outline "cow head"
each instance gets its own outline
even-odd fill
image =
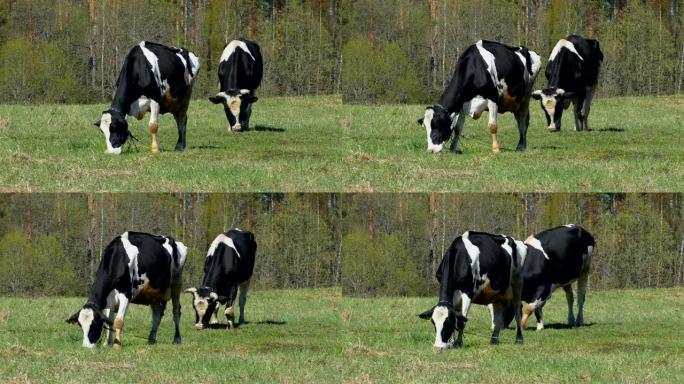
[[[243,125],[247,126],[251,115],[251,105],[259,99],[252,95],[251,91],[247,89],[242,89],[240,90],[229,90],[224,92],[220,92],[208,99],[215,104],[222,104],[228,121],[230,130],[235,131],[240,131],[243,127]]]
[[[564,89],[555,87],[542,90],[535,90],[531,95],[535,100],[539,100],[542,108],[546,116],[549,131],[553,132],[561,129],[561,121],[563,110],[569,107],[571,98],[575,95],[573,92],[566,92]]]
[[[450,341],[453,335],[455,330],[463,330],[465,326],[466,318],[457,314],[455,310],[449,305],[446,303],[441,303],[436,306],[418,315],[420,318],[431,321],[435,329],[435,338],[434,347],[441,349],[451,348],[454,344]]]
[[[130,135],[127,122],[124,115],[116,110],[110,109],[103,112],[100,121],[98,121],[94,124],[101,130],[105,137],[106,143],[106,153],[113,154],[120,154],[124,144]]]
[[[81,327],[83,334],[83,346],[89,348],[95,347],[101,336],[105,322],[110,328],[112,325],[112,321],[104,315],[100,309],[95,304],[88,303],[66,320],[67,323],[72,324],[77,324]]]
[[[452,131],[453,114],[450,115],[446,109],[436,104],[435,106],[426,108],[424,117],[418,120],[418,125],[423,125],[426,129],[428,146],[427,151],[431,153],[439,153],[443,148],[444,143],[449,139]]]
[[[189,288],[184,291],[192,295],[192,304],[195,314],[195,328],[199,330],[203,329],[209,325],[213,315],[214,316],[221,301],[226,301],[225,297],[220,296],[208,287],[203,287],[199,288]]]

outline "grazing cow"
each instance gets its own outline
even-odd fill
[[[217,236],[212,243],[205,259],[203,284],[201,288],[189,288],[184,291],[193,295],[192,303],[195,313],[195,329],[202,329],[210,325],[218,323],[217,313],[221,304],[226,306],[224,313],[227,320],[227,329],[234,328],[234,315],[233,304],[239,288],[240,292],[239,304],[240,308],[239,324],[244,323],[244,313],[248,290],[254,267],[257,246],[253,233],[237,229],[232,229],[227,232]]]
[[[234,40],[227,44],[223,51],[218,68],[219,86],[219,92],[208,99],[215,104],[222,104],[229,124],[229,131],[249,130],[249,121],[252,109],[252,104],[258,100],[254,93],[262,81],[263,71],[263,63],[259,45],[253,42],[244,39]]]
[[[559,40],[550,55],[545,74],[548,84],[546,89],[534,91],[532,95],[534,99],[539,100],[546,117],[549,131],[560,131],[563,110],[568,108],[571,101],[574,105],[575,131],[589,131],[588,118],[591,102],[596,90],[600,70],[604,56],[597,40],[586,39],[576,35],[571,35],[563,39]]]
[[[159,114],[172,113],[176,121],[178,132],[178,140],[175,149],[182,152],[186,145],[186,135],[187,113],[192,91],[192,86],[199,70],[199,60],[193,53],[181,48],[171,48],[160,44],[143,41],[128,52],[117,81],[117,87],[110,108],[102,113],[101,119],[94,124],[105,134],[107,153],[120,154],[124,143],[131,134],[128,127],[127,117],[132,116],[140,120],[149,110],[151,115],[148,126],[152,137],[152,152],[159,152],[156,136],[158,129]]]
[[[156,344],[156,334],[168,300],[172,299],[175,328],[174,344],[178,344],[182,341],[179,329],[180,323],[180,294],[182,287],[181,274],[188,250],[183,243],[176,241],[171,237],[158,236],[142,233],[129,231],[113,239],[104,250],[88,300],[80,310],[65,321],[69,323],[77,323],[83,331],[83,347],[94,348],[101,336],[105,322],[108,326],[106,342],[116,348],[121,347],[121,336],[126,312],[130,303],[136,304],[149,305],[152,311],[152,327],[148,337],[148,344]],[[111,326],[115,329],[115,337],[112,341]]]
[[[550,298],[553,291],[561,286],[565,290],[568,307],[567,323],[571,326],[580,326],[584,324],[583,309],[595,242],[592,235],[582,227],[570,224],[547,230],[527,238],[525,242],[527,246],[527,256],[523,265],[523,285],[522,300],[528,303],[523,309],[522,326],[525,327],[529,317],[533,311],[537,320],[537,330],[543,330],[543,307]],[[576,319],[573,314],[573,295],[572,284],[577,281],[578,313]]]
[[[497,139],[497,113],[513,112],[517,122],[520,137],[516,151],[523,151],[527,148],[526,135],[529,119],[529,101],[532,88],[540,69],[540,57],[525,47],[512,47],[500,43],[482,40],[467,48],[458,59],[453,77],[441,97],[438,103],[426,109],[424,117],[417,122],[425,126],[427,134],[428,152],[439,153],[454,130],[453,139],[450,148],[451,152],[457,153],[457,145],[464,123],[466,114],[477,120],[484,111],[489,111],[489,127],[492,138],[492,149],[495,154],[500,151]]]
[[[463,235],[456,238],[445,254],[436,275],[440,285],[440,292],[438,305],[420,314],[422,319],[431,319],[435,329],[435,347],[442,349],[454,346],[461,347],[463,333],[471,303],[487,305],[493,303],[496,325],[489,341],[497,345],[499,332],[503,325],[505,308],[512,303],[516,310],[516,319],[518,326],[515,343],[523,343],[520,308],[520,301],[522,286],[521,268],[525,258],[525,248],[523,243],[510,237],[470,231],[466,231]],[[449,342],[455,330],[459,331],[455,343]]]

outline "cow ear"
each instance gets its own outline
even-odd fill
[[[540,90],[535,90],[530,96],[536,100],[540,100],[542,97],[542,91]]]
[[[435,307],[432,307],[431,309],[424,311],[426,312],[421,313],[418,315],[421,319],[428,320],[432,318],[432,315]]]
[[[78,323],[78,317],[80,313],[80,310],[79,310],[67,319],[64,321],[69,324],[74,324]]]
[[[419,125],[423,125],[424,121],[424,118],[421,118],[417,120],[417,124]]]
[[[224,98],[220,96],[216,95],[217,96],[212,96],[208,98],[212,103],[216,104],[220,104],[223,102]]]
[[[189,289],[184,290],[184,292],[192,294],[194,296],[197,291],[197,289],[193,287],[191,288],[187,288]]]
[[[93,124],[95,125],[95,126],[99,128],[101,124],[101,120],[99,120]]]

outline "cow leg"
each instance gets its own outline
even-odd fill
[[[245,321],[244,317],[245,311],[245,307],[247,299],[247,293],[249,289],[250,281],[251,280],[247,280],[247,281],[239,285],[239,297],[240,315],[238,324],[242,325]]]
[[[181,113],[174,116],[176,121],[178,132],[178,140],[174,150],[178,151],[184,151],[186,144],[186,134],[187,116],[186,111],[181,112]]]
[[[567,323],[569,326],[573,326],[575,324],[575,320],[573,312],[574,297],[573,293],[572,284],[568,284],[563,287],[563,288],[565,292],[568,308],[568,312]]]
[[[453,153],[458,153],[457,147],[465,121],[465,113],[461,113],[456,116],[456,122],[453,134],[453,138],[450,147],[450,151]]]
[[[238,286],[232,286],[228,293],[228,299],[224,313],[226,317],[227,323],[227,329],[234,329],[234,311],[233,304],[234,306],[235,297],[237,296]]]
[[[588,89],[585,97],[583,103],[581,112],[583,121],[583,131],[590,131],[588,120],[591,104],[594,94],[595,94],[596,86],[593,86]]]
[[[110,321],[113,325],[117,308],[116,291],[113,289],[109,295],[108,294],[106,308],[102,311],[105,315]],[[107,326],[105,329],[105,337],[103,341],[103,345],[113,345],[113,340],[114,334],[111,330],[111,327]]]
[[[521,108],[515,115],[518,127],[519,133],[519,142],[515,150],[521,152],[526,150],[527,146],[526,136],[529,123],[530,119],[529,108],[529,103],[525,106],[521,106]]]
[[[537,321],[536,330],[540,331],[544,329],[543,315],[543,306],[539,306],[541,307],[535,309],[534,313]]]
[[[151,101],[150,108],[150,119],[148,125],[149,130],[151,134],[152,142],[151,146],[151,150],[154,154],[159,152],[159,147],[157,142],[158,122],[160,107],[158,103],[154,101]]]
[[[489,101],[488,102],[489,118],[488,125],[490,132],[492,136],[492,150],[495,154],[500,152],[500,148],[497,139],[497,115],[498,107],[496,103]]]
[[[210,325],[217,324],[218,324],[218,313],[220,305],[218,303],[215,309],[210,318],[209,323]]]
[[[173,318],[175,326],[175,331],[173,343],[176,344],[180,344],[181,342],[180,326],[181,314],[181,304],[180,299],[181,291],[181,287],[180,285],[172,289],[172,304]]]
[[[581,114],[582,104],[579,97],[576,98],[573,98],[572,101],[574,108],[574,109],[575,131],[578,132],[582,130],[582,116]]]
[[[495,323],[494,308],[493,304],[488,304],[488,306],[487,306],[490,313],[491,320],[491,324],[490,329],[491,330],[493,331],[495,328]]]
[[[505,309],[505,304],[497,302],[493,304],[494,324],[494,328],[491,335],[490,344],[494,345],[499,343],[499,335],[500,331],[503,326],[503,320]]]
[[[245,113],[246,117],[244,121],[240,122],[241,124],[241,130],[244,131],[249,130],[249,123],[252,111],[252,104],[254,103],[248,103],[247,108],[246,106]]]
[[[113,345],[114,348],[121,348],[121,339],[125,316],[129,302],[129,300],[123,293],[118,293],[116,298],[118,302],[119,306],[114,322],[115,334],[115,339]]]
[[[471,304],[471,299],[465,293],[461,293],[461,309],[460,314],[462,318],[467,319],[467,315]],[[457,319],[457,327],[458,333],[457,338],[454,344],[454,348],[461,348],[463,345],[463,335],[465,327],[465,321]]]
[[[166,302],[161,302],[157,303],[152,303],[150,306],[152,313],[152,324],[150,332],[148,338],[148,344],[153,345],[151,344],[156,344],[156,337],[159,325],[163,316],[166,306]]]
[[[512,282],[512,289],[513,293],[512,302],[509,302],[507,306],[504,306],[504,311],[508,310],[512,306],[514,311],[515,311],[514,315],[516,323],[516,344],[521,344],[524,342],[523,333],[523,329],[521,321],[522,319],[522,289],[523,281],[522,277],[520,273],[514,273],[514,278]],[[505,312],[502,316],[502,322],[509,321],[505,319]]]
[[[576,326],[580,326],[584,325],[583,314],[583,310],[588,282],[589,273],[583,273],[578,277],[577,284],[578,308],[578,314],[575,323]]]

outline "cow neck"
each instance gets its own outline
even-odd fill
[[[456,84],[450,83],[445,91],[440,98],[436,106],[440,106],[446,110],[449,115],[462,109],[464,102],[460,93],[456,91],[457,87]],[[455,78],[452,82],[456,82]]]
[[[104,309],[106,306],[107,298],[113,289],[114,289],[109,278],[103,273],[98,273],[94,282],[93,283],[88,299],[87,303],[96,305],[98,309]]]

